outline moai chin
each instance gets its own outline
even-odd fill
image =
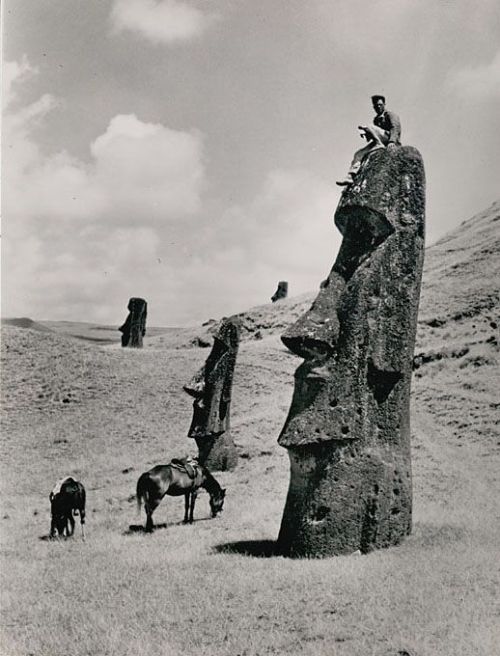
[[[121,343],[123,347],[127,347],[142,348],[143,344],[143,338],[146,332],[147,304],[144,299],[132,297],[129,301],[127,308],[129,313],[125,322],[118,330],[122,333]]]
[[[283,555],[317,557],[368,551],[397,544],[411,531],[412,502],[409,405],[411,376],[424,248],[425,180],[422,157],[413,147],[401,147],[394,151],[380,150],[372,154],[352,185],[343,194],[335,214],[335,223],[343,236],[341,247],[329,276],[309,310],[283,334],[282,340],[289,349],[305,359],[295,373],[295,389],[289,413],[278,442],[288,449],[291,464],[290,483],[278,540],[278,549]]]
[[[271,298],[271,301],[274,303],[279,300],[287,297],[288,293],[288,282],[286,281],[279,281],[278,286],[276,291]]]
[[[206,466],[209,470],[220,471],[232,469],[237,466],[237,452],[230,431],[230,408],[233,377],[239,343],[241,327],[238,319],[232,317],[223,319],[215,335],[212,349],[204,365],[183,389],[195,399],[193,405],[193,419],[187,436],[195,439],[199,453],[198,458],[200,463]]]

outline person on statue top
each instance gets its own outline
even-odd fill
[[[381,95],[374,95],[371,98],[376,115],[373,120],[373,125],[367,126],[357,126],[361,133],[361,137],[367,140],[367,145],[359,150],[355,153],[349,170],[345,179],[335,183],[340,186],[348,186],[354,182],[354,177],[360,170],[363,159],[370,153],[377,149],[386,147],[391,150],[400,145],[401,129],[400,119],[395,113],[385,109],[385,97]]]

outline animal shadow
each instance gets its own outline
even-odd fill
[[[38,536],[39,541],[48,542],[54,543],[70,541],[74,541],[79,537],[75,534],[71,535],[55,535],[53,536],[49,534],[46,534]]]
[[[230,554],[237,554],[251,557],[262,558],[270,558],[279,555],[276,542],[272,540],[246,540],[242,541],[238,541],[221,544],[214,547],[214,550],[219,553]]]
[[[152,533],[159,529],[165,529],[168,527],[172,528],[176,526],[192,526],[196,523],[214,519],[210,517],[202,517],[197,519],[191,524],[187,524],[183,521],[168,523],[155,523]],[[145,529],[145,524],[131,524],[126,531],[123,532],[123,535],[130,535],[136,533],[142,533],[146,534],[148,533]]]
[[[142,533],[146,534],[148,533],[145,529],[145,524],[131,524],[128,528],[123,534],[128,535],[136,533]],[[165,523],[159,523],[154,526],[153,532],[160,529],[165,529],[169,526],[173,526],[172,524],[168,525]]]

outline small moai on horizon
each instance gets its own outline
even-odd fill
[[[288,282],[286,281],[279,281],[278,286],[276,291],[271,298],[271,301],[274,303],[279,300],[287,297],[288,293]]]
[[[236,467],[238,458],[237,451],[230,432],[230,409],[233,378],[241,330],[241,321],[234,316],[222,320],[215,334],[212,349],[204,365],[183,389],[194,398],[192,422],[187,437],[194,438],[198,447],[198,461],[212,471],[225,471]]]
[[[121,342],[122,347],[143,348],[143,338],[146,332],[147,302],[141,298],[131,297],[127,307],[129,313],[124,324],[118,330],[122,333]]]
[[[278,552],[291,557],[320,557],[368,551],[397,544],[411,531],[412,507],[410,436],[410,387],[424,251],[425,179],[421,154],[413,147],[401,147],[394,151],[378,150],[365,163],[354,184],[344,191],[335,214],[335,223],[344,238],[332,269],[309,310],[282,335],[282,342],[293,352],[305,359],[295,372],[295,387],[290,409],[278,442],[288,450],[290,461],[290,482],[277,544]]]

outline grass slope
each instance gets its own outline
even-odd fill
[[[141,471],[194,449],[186,434],[191,418],[191,402],[181,387],[205,360],[208,350],[191,347],[196,330],[166,331],[146,339],[144,350],[132,350],[72,339],[62,331],[42,332],[6,324],[2,331],[3,406],[1,507],[2,591],[2,655],[146,656],[153,652],[173,656],[252,656],[274,654],[327,656],[450,656],[494,656],[499,641],[498,574],[499,513],[497,505],[499,436],[495,422],[498,405],[498,320],[492,300],[498,292],[498,205],[494,206],[428,250],[419,328],[412,410],[415,517],[413,534],[399,547],[362,556],[297,561],[271,556],[272,542],[276,539],[288,483],[288,457],[276,441],[290,404],[294,371],[300,361],[282,347],[278,334],[310,303],[310,296],[255,308],[242,316],[246,329],[235,372],[232,411],[232,431],[241,457],[237,471],[215,475],[229,491],[223,516],[210,521],[207,496],[200,494],[192,526],[182,526],[183,501],[164,499],[155,519],[163,526],[152,535],[144,535],[135,507],[135,483]],[[88,492],[87,541],[75,540],[48,542],[49,514],[48,494],[56,479],[69,473],[83,480]],[[484,251],[495,243],[496,255]],[[210,326],[198,330],[204,336]]]

